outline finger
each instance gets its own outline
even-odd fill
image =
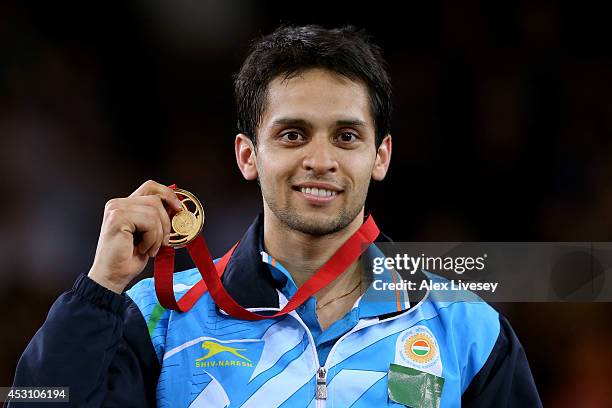
[[[162,224],[163,234],[164,240],[164,244],[167,244],[167,238],[171,232],[171,224],[170,217],[167,210],[163,205],[162,199],[157,195],[147,195],[149,196],[131,197],[125,200],[125,205],[143,205],[152,207],[156,210]]]
[[[154,256],[161,245],[164,237],[162,224],[160,219],[158,210],[152,206],[132,204],[132,205],[112,209],[108,214],[108,219],[112,229],[119,231],[128,232],[132,234],[134,238],[134,245],[138,253]],[[140,241],[136,240],[140,237]]]
[[[155,229],[150,230],[146,232],[142,235],[142,240],[138,246],[138,252],[143,255],[147,255],[150,257],[155,257],[157,254],[162,244],[163,238],[163,234],[161,228],[161,224],[158,223]]]
[[[142,196],[153,195],[157,195],[175,211],[180,211],[182,208],[181,202],[177,197],[173,189],[162,184],[156,182],[152,180],[148,180],[132,193],[129,197]]]
[[[133,212],[134,219],[136,223],[137,230],[142,233],[142,239],[138,246],[138,250],[142,255],[147,254],[151,257],[155,257],[163,242],[165,235],[163,229],[163,221],[164,217],[168,220],[168,216],[163,206],[160,210],[161,204],[159,197],[155,196],[142,197],[145,204],[131,204],[130,208]]]

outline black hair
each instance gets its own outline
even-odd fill
[[[367,87],[370,100],[370,109],[375,123],[377,148],[385,135],[390,134],[390,126],[392,106],[392,88],[380,47],[373,43],[366,33],[351,26],[334,29],[326,29],[316,25],[305,26],[281,26],[272,33],[257,40],[252,45],[249,54],[234,80],[235,95],[238,115],[237,130],[247,136],[256,144],[256,129],[262,118],[266,102],[268,86],[271,81],[281,75],[286,79],[312,68],[323,68],[355,81],[362,81]]]

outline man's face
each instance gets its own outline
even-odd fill
[[[341,230],[357,217],[364,207],[370,180],[380,172],[376,166],[377,158],[374,121],[370,112],[368,91],[364,85],[323,69],[311,69],[289,79],[276,78],[269,84],[268,95],[262,120],[257,130],[256,169],[264,201],[265,211],[292,229],[311,235],[325,235]]]

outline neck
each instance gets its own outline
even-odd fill
[[[276,259],[288,270],[297,286],[301,287],[315,272],[321,268],[342,245],[346,241],[360,228],[363,222],[363,210],[343,229],[334,233],[321,236],[315,236],[303,233],[292,229],[278,219],[268,208],[264,208],[264,242],[266,251]],[[319,299],[328,297],[353,287],[357,281],[361,279],[361,270],[358,266],[359,262],[355,261],[345,272],[327,286],[319,291],[316,296]]]

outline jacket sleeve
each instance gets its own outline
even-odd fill
[[[139,309],[126,294],[119,295],[99,285],[85,275],[79,275],[72,289],[62,294],[52,306],[45,322],[32,339],[18,362],[13,386],[46,386],[69,387],[70,406],[105,407],[138,407],[155,406],[155,391],[160,370],[159,363],[151,342],[146,324]],[[9,403],[8,407],[21,405]],[[64,403],[57,406],[68,406]]]
[[[467,407],[541,407],[542,405],[524,350],[508,321],[505,317],[500,315],[500,332],[495,344],[487,360],[484,365],[472,380],[462,396],[462,406]]]

